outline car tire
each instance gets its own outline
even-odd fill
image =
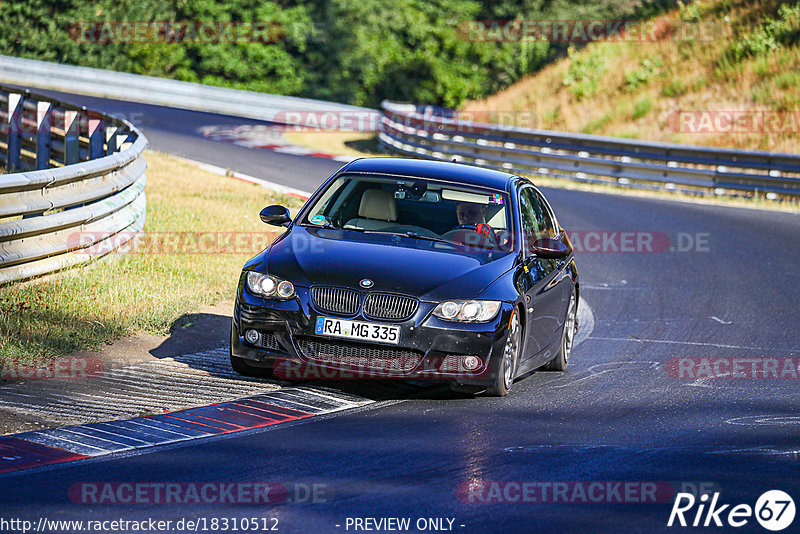
[[[508,394],[515,378],[519,359],[519,355],[522,345],[522,330],[519,319],[519,314],[515,311],[509,323],[509,334],[502,355],[501,363],[498,367],[494,383],[486,391],[487,395],[500,397]]]
[[[259,367],[251,365],[246,359],[232,356],[230,358],[231,365],[235,372],[244,376],[262,378],[271,378],[273,375],[273,368],[269,367]]]
[[[565,371],[568,367],[570,355],[574,338],[577,316],[577,310],[575,294],[573,291],[565,319],[561,339],[559,350],[555,358],[543,366],[541,370],[548,371]]]

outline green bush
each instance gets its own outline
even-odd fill
[[[659,59],[653,60],[646,58],[641,60],[639,68],[633,71],[626,73],[626,84],[625,91],[632,92],[647,84],[656,72],[658,68],[662,66],[662,62]]]
[[[691,3],[687,5],[682,5],[680,12],[680,17],[682,21],[689,22],[696,22],[702,18],[703,12],[702,6],[696,3]]]
[[[560,103],[553,108],[542,112],[542,119],[543,127],[548,127],[548,125],[552,125],[558,122],[562,119],[562,111]]]
[[[777,87],[781,89],[785,90],[793,88],[800,88],[800,72],[792,70],[792,71],[783,72],[775,76],[774,81]]]
[[[580,100],[593,96],[597,92],[598,83],[605,71],[605,63],[603,58],[598,50],[590,54],[584,53],[578,53],[574,47],[570,47],[568,52],[570,60],[569,67],[563,77],[562,83]]]
[[[784,46],[796,44],[800,38],[800,3],[793,5],[787,3],[780,6],[778,10],[778,18],[768,17],[764,23],[757,30],[744,35],[730,45],[727,55],[736,61],[749,57],[767,54]]]
[[[591,121],[583,127],[582,131],[583,133],[592,134],[600,131],[611,122],[612,118],[612,114],[607,113],[600,117]]]
[[[666,97],[678,97],[683,95],[688,92],[688,88],[685,82],[680,78],[674,78],[666,85],[662,87],[661,94]]]
[[[651,111],[653,107],[653,103],[651,99],[647,97],[645,97],[636,102],[632,115],[633,120],[636,120],[642,117]]]

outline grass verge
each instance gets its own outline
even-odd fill
[[[148,152],[147,217],[145,231],[159,244],[182,232],[171,246],[153,247],[164,253],[111,254],[85,268],[79,268],[31,282],[4,287],[0,293],[0,359],[40,361],[77,351],[94,349],[117,338],[143,332],[159,335],[166,334],[173,322],[186,313],[234,296],[239,273],[244,262],[266,246],[277,234],[259,220],[259,211],[267,204],[282,203],[294,211],[302,205],[302,199],[274,193],[259,186],[221,177],[196,168],[165,154]],[[199,235],[230,232],[240,237],[233,253],[204,253],[208,248],[191,246]],[[228,239],[224,234],[213,234],[221,243]]]

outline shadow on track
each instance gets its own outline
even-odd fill
[[[208,351],[228,347],[230,332],[231,319],[229,315],[206,313],[184,314],[174,322],[170,329],[169,337],[149,353],[156,358],[175,358],[191,367],[204,370],[213,376],[230,378],[233,373],[226,360],[218,369],[209,367]],[[447,383],[431,381],[415,381],[384,379],[346,380],[297,380],[257,379],[242,377],[242,380],[252,381],[257,380],[282,386],[312,385],[378,401],[414,399],[449,400],[471,398],[471,394],[452,391]],[[221,356],[214,357],[221,360]]]

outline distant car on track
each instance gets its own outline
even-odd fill
[[[262,221],[288,229],[263,251],[247,262],[239,280],[231,333],[231,364],[239,374],[267,377],[286,365],[310,365],[362,377],[445,380],[457,385],[484,389],[491,395],[506,396],[516,378],[538,368],[559,371],[566,369],[577,324],[579,281],[570,241],[540,191],[527,178],[461,164],[396,158],[366,158],[349,163],[328,179],[292,219],[284,206],[268,206],[261,213]]]

